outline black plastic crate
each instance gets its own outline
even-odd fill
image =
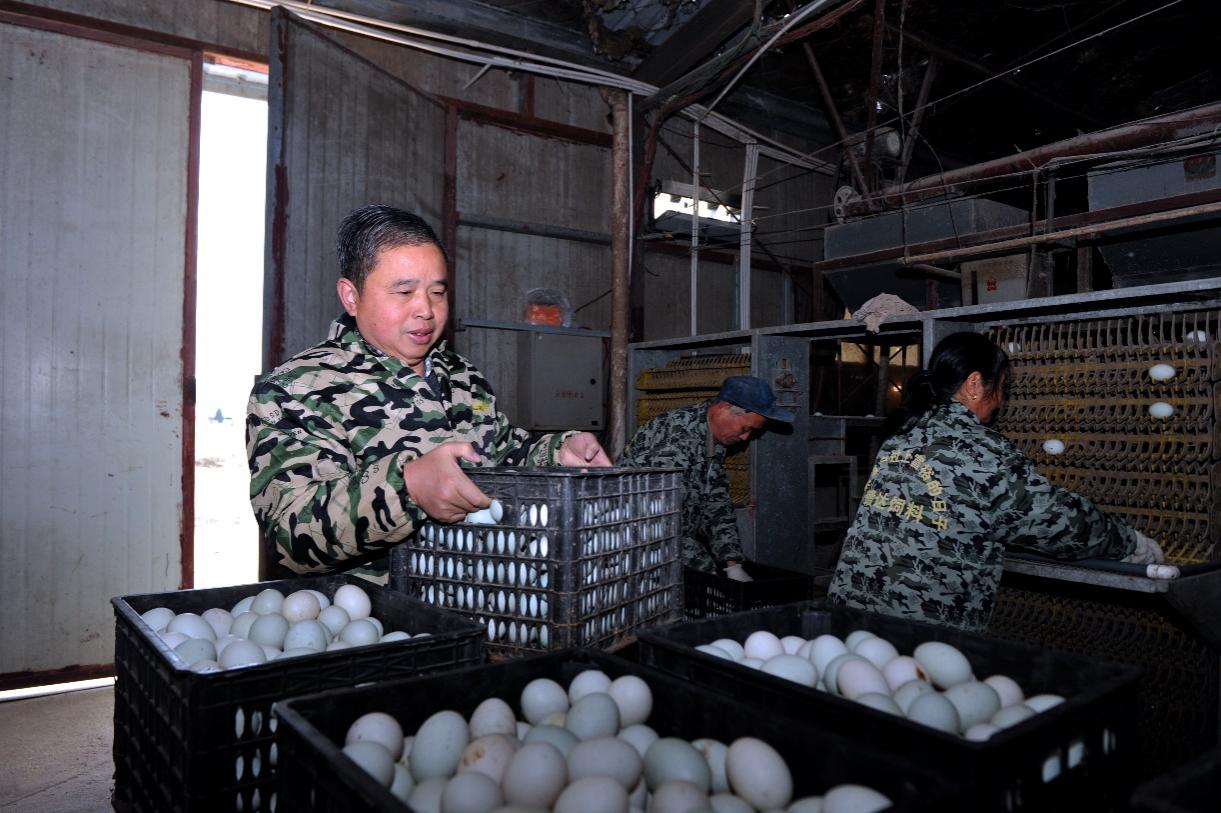
[[[681,618],[681,483],[679,470],[645,469],[496,468],[467,471],[477,486],[504,506],[502,521],[491,525],[428,523],[391,554],[391,585],[424,601],[468,615],[484,626],[490,654],[509,656],[579,647],[612,649],[632,641],[636,629]]]
[[[790,603],[810,600],[813,596],[813,576],[754,562],[745,562],[744,569],[755,580],[751,582],[739,582],[720,574],[709,573],[691,568],[684,568],[684,608],[687,619],[699,619]]]
[[[1213,749],[1200,757],[1139,787],[1132,797],[1131,806],[1133,813],[1214,813],[1221,808],[1221,749]]]
[[[482,628],[455,614],[444,612],[358,578],[342,576],[273,581],[240,586],[112,598],[116,619],[114,744],[116,809],[165,813],[172,811],[273,810],[276,785],[275,723],[270,712],[273,702],[291,696],[369,681],[406,677],[483,662]],[[212,607],[230,608],[244,597],[273,586],[285,594],[301,589],[316,589],[330,597],[344,584],[359,584],[370,596],[373,614],[390,630],[432,633],[430,637],[347,649],[211,673],[193,673],[139,615],[159,605],[176,612],[201,612]]]
[[[893,800],[892,811],[966,811],[942,778],[863,744],[826,730],[816,722],[769,711],[740,700],[730,699],[613,655],[589,650],[570,650],[497,663],[439,677],[427,677],[294,698],[275,704],[275,714],[280,717],[278,740],[283,762],[281,793],[290,810],[324,813],[380,812],[404,813],[410,809],[342,754],[341,745],[349,724],[371,710],[389,713],[399,721],[405,732],[412,733],[433,713],[448,708],[467,716],[484,700],[493,696],[505,700],[520,717],[519,697],[524,686],[536,678],[548,677],[565,686],[579,673],[593,667],[613,678],[629,673],[648,682],[655,702],[647,723],[662,735],[689,738],[712,737],[728,744],[738,737],[751,736],[765,740],[785,758],[794,777],[794,798],[821,792],[840,783],[857,783],[873,787]]]
[[[639,635],[639,661],[704,687],[732,696],[750,695],[769,708],[809,719],[889,751],[963,784],[979,811],[1105,810],[1125,800],[1132,789],[1138,670],[1130,666],[1108,663],[936,626],[842,608],[819,600],[649,629]],[[741,641],[760,628],[779,636],[798,635],[809,639],[828,632],[841,638],[854,629],[866,629],[890,641],[904,655],[930,639],[955,645],[968,659],[979,679],[999,672],[1016,679],[1028,697],[1041,693],[1061,694],[1066,701],[998,733],[985,742],[974,742],[693,649],[722,637]]]

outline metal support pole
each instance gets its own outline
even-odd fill
[[[693,205],[691,226],[690,267],[690,336],[698,335],[698,262],[699,240],[699,208],[701,187],[699,147],[700,143],[700,125],[698,120],[693,123],[693,165],[692,169]]]
[[[612,310],[611,329],[609,451],[613,459],[621,452],[626,442],[625,422],[628,409],[627,398],[627,345],[630,326],[629,301],[630,284],[629,269],[630,242],[629,235],[631,214],[629,161],[631,148],[628,132],[629,119],[627,94],[615,91],[612,95],[613,133],[612,160],[613,165],[612,216]]]
[[[871,190],[874,177],[873,154],[880,82],[881,69],[883,56],[883,38],[885,30],[885,0],[876,0],[873,25],[873,42],[869,85],[866,133],[863,162],[865,178],[870,185],[862,194],[868,195]]]
[[[759,148],[757,142],[750,142],[745,145],[745,154],[741,197],[738,302],[738,327],[743,330],[751,328],[751,252],[753,196],[756,182]]]

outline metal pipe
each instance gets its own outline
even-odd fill
[[[1183,136],[1191,129],[1221,123],[1221,102],[1218,102],[1064,140],[987,162],[931,175],[905,184],[891,186],[881,192],[875,199],[888,205],[922,199],[1015,172],[1027,172],[1057,159],[1149,145]]]
[[[907,131],[902,148],[899,167],[897,172],[896,185],[902,186],[909,166],[921,123],[926,109],[933,81],[937,72],[938,64],[937,57],[931,55],[928,60],[917,97],[916,106],[912,113],[912,122]]]
[[[693,194],[693,205],[690,244],[690,336],[698,335],[698,279],[699,225],[698,216],[701,186],[699,149],[700,141],[700,123],[697,119],[693,124],[692,146],[693,154],[692,180]]]
[[[613,92],[611,96],[613,127],[612,163],[613,167],[612,212],[612,302],[610,380],[609,453],[613,459],[623,450],[626,441],[628,357],[627,348],[630,327],[629,298],[630,287],[629,266],[630,245],[629,234],[631,216],[630,189],[631,182],[629,164],[631,150],[627,93]]]
[[[885,0],[876,0],[873,24],[873,37],[868,97],[868,108],[863,162],[865,178],[869,185],[861,192],[866,196],[872,188],[874,173],[872,160],[875,137],[882,58],[883,53],[882,40],[885,28]]]
[[[751,253],[753,199],[754,195],[759,152],[757,144],[746,144],[744,162],[742,192],[739,228],[740,236],[739,257],[738,309],[738,329],[749,329],[751,325],[750,313],[751,309],[751,270],[752,266]]]
[[[1015,248],[1085,236],[1095,236],[1121,229],[1189,218],[1201,215],[1221,212],[1221,202],[1126,218],[1103,224],[1085,226],[965,248],[948,250],[904,257],[902,261],[904,265],[922,264],[973,256],[1003,253]]]
[[[848,134],[840,116],[832,95],[810,43],[802,41],[802,47],[820,93],[824,107],[831,122],[839,142],[846,145],[848,141]],[[864,195],[868,193],[868,187],[855,155],[851,147],[846,147],[843,152],[859,191]]]

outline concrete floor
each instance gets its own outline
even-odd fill
[[[114,688],[108,687],[9,701],[0,703],[0,804],[0,811],[27,813],[91,813],[111,810],[110,797],[113,781],[113,760],[112,756]]]

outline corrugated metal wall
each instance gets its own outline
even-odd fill
[[[0,75],[13,78],[0,83],[0,345],[0,616],[0,673],[110,662],[113,656],[113,615],[107,599],[115,595],[175,589],[180,579],[182,326],[191,66],[184,60],[0,23]]]
[[[439,229],[443,199],[445,127],[445,109],[302,21],[277,12],[272,34],[272,59],[269,110],[268,213],[265,329],[269,337],[263,358],[268,369],[322,339],[331,320],[342,311],[335,289],[338,270],[334,244],[338,223],[352,208],[375,201],[414,210]]]

